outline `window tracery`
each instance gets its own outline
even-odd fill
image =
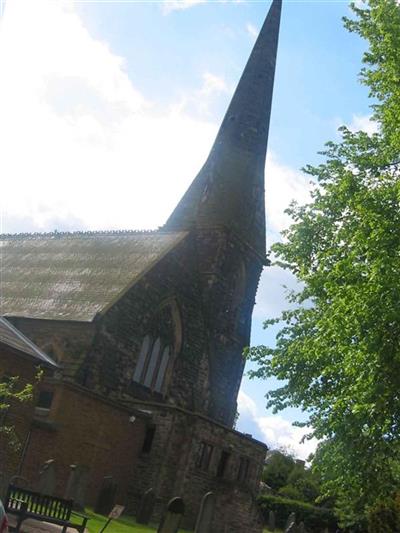
[[[143,339],[133,376],[133,381],[141,384],[145,387],[153,391],[160,393],[164,393],[167,383],[168,377],[171,373],[172,360],[180,350],[182,341],[181,336],[181,327],[179,311],[175,301],[165,304],[153,318],[151,322],[148,326],[149,333]]]

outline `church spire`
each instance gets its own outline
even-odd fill
[[[264,172],[271,108],[281,9],[282,0],[273,0],[272,4],[225,116],[209,156],[199,173],[171,215],[166,224],[166,229],[189,229],[195,227],[223,226],[231,230],[259,254],[265,255]]]

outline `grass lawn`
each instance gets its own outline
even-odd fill
[[[151,532],[154,533],[157,531],[157,527],[153,527],[142,525],[138,525],[133,517],[123,515],[117,520],[112,520],[110,524],[107,527],[104,533],[147,533]],[[87,524],[87,528],[90,533],[99,533],[103,527],[107,520],[107,518],[101,515],[95,514],[91,509],[86,509],[84,514],[90,517],[90,519]],[[182,533],[190,533],[183,530],[178,530]]]

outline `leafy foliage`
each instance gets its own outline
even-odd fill
[[[336,529],[337,523],[332,510],[326,508],[318,507],[312,505],[304,502],[271,495],[264,495],[259,498],[260,507],[263,514],[265,523],[267,523],[269,513],[272,509],[276,516],[276,522],[279,527],[283,528],[289,515],[293,512],[295,513],[297,522],[304,522],[308,530],[313,531],[319,531],[325,528],[329,528]]]
[[[325,162],[318,166],[308,166],[304,169],[315,185],[310,203],[301,207],[293,203],[287,211],[293,217],[293,224],[284,234],[284,241],[272,246],[279,264],[295,274],[301,285],[300,291],[290,293],[289,300],[293,307],[276,319],[267,320],[265,326],[282,323],[275,348],[261,346],[250,349],[250,357],[260,365],[252,376],[263,377],[274,376],[283,381],[282,387],[269,393],[269,405],[277,411],[289,407],[301,407],[309,416],[310,434],[322,440],[313,462],[314,468],[319,471],[325,496],[334,496],[343,525],[350,525],[362,521],[368,506],[391,495],[400,484],[400,282],[400,8],[395,0],[370,0],[362,7],[353,6],[356,20],[345,20],[346,27],[370,41],[361,76],[376,101],[372,109],[380,131],[371,135],[364,132],[354,133],[342,126],[342,141],[338,144],[329,142],[323,154]]]
[[[267,457],[263,472],[262,478],[265,483],[274,490],[278,490],[287,485],[289,476],[295,466],[295,459],[290,455],[278,450],[271,451]]]
[[[264,468],[262,479],[272,490],[277,492],[284,497],[306,502],[315,503],[316,499],[320,496],[319,480],[317,475],[310,469],[305,467],[304,462],[296,462],[293,456],[283,450],[273,450],[267,457]]]
[[[368,511],[368,533],[398,533],[400,530],[400,503],[398,498],[388,498],[386,499],[377,501]]]
[[[22,387],[18,387],[19,378],[15,376],[4,379],[0,382],[0,437],[4,438],[13,449],[19,448],[20,443],[11,420],[7,416],[11,406],[17,403],[23,403],[31,400],[33,395],[33,387],[30,383]],[[39,372],[38,379],[40,379],[40,374]]]

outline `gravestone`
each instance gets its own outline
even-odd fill
[[[194,533],[211,533],[211,526],[215,508],[216,504],[216,498],[214,492],[207,492],[203,497],[201,503],[199,514],[197,518],[195,529]]]
[[[305,525],[303,521],[301,522],[300,523],[298,527],[298,533],[306,533]]]
[[[298,533],[298,530],[295,522],[291,522],[289,526],[286,528],[284,533]]]
[[[169,502],[165,513],[160,523],[157,533],[177,533],[182,519],[184,514],[185,508],[183,500],[179,497],[175,497]]]
[[[296,520],[296,516],[294,512],[291,512],[286,522],[285,529],[285,531],[289,529],[289,528]]]
[[[54,495],[56,484],[55,466],[55,462],[52,458],[43,464],[39,472],[38,492],[42,494],[51,496]]]
[[[103,479],[102,485],[99,493],[94,511],[99,514],[106,516],[108,516],[114,506],[115,502],[115,498],[117,487],[116,483],[113,480],[112,476],[105,476]]]
[[[274,532],[276,527],[276,519],[274,511],[271,510],[269,513],[268,520],[268,529],[272,532]]]
[[[142,524],[149,524],[152,516],[156,500],[156,496],[154,490],[150,487],[144,494],[140,502],[139,508],[137,513],[136,518],[137,523]]]
[[[19,488],[28,489],[29,487],[29,481],[25,478],[23,476],[15,475],[10,480],[10,484],[14,485],[14,486]]]
[[[84,466],[78,465],[70,465],[70,474],[68,480],[64,497],[67,499],[72,499],[74,502],[74,509],[80,511],[84,510],[85,504],[85,496],[87,483],[88,473],[88,468]]]

